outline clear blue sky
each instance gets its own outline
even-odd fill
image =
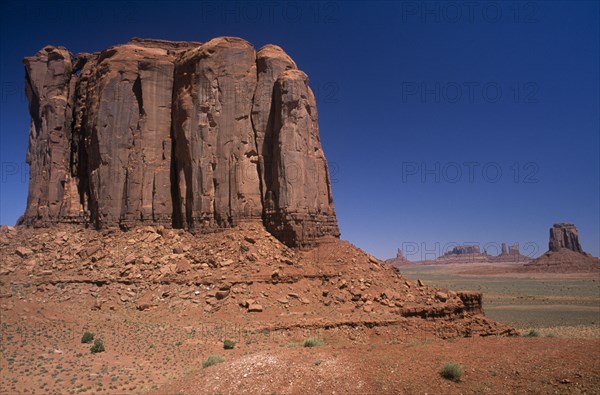
[[[475,243],[496,245],[503,242],[538,246],[526,252],[537,255],[547,250],[548,228],[555,222],[574,222],[579,229],[584,250],[599,256],[600,244],[599,4],[595,1],[547,2],[335,2],[186,2],[89,2],[47,3],[4,1],[1,6],[1,145],[0,222],[12,224],[24,210],[27,192],[27,170],[24,160],[27,147],[29,119],[24,91],[22,57],[34,54],[46,44],[66,46],[73,53],[98,51],[136,36],[178,40],[206,41],[221,35],[241,36],[258,48],[270,42],[282,46],[309,76],[318,100],[321,137],[334,182],[332,190],[343,237],[380,258],[390,257],[405,243],[438,253],[452,244]]]

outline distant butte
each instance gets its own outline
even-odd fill
[[[594,257],[590,254],[583,251],[579,238],[578,231],[574,224],[568,223],[556,223],[550,229],[549,244],[549,248],[547,252],[535,260],[524,265],[527,271],[555,272],[559,273],[578,272],[600,272],[600,259]]]

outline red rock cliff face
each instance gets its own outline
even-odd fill
[[[244,219],[261,218],[262,210],[256,140],[250,116],[257,79],[255,49],[244,40],[233,38],[217,38],[183,54],[177,63],[174,97],[173,130],[175,141],[175,166],[178,183],[177,188],[180,197],[177,215],[184,226],[198,228],[229,227]]]
[[[72,56],[64,47],[44,47],[36,56],[24,60],[26,76],[26,94],[28,98],[31,121],[29,135],[29,145],[26,161],[30,166],[30,184],[27,205],[23,218],[26,223],[44,222],[48,223],[76,221],[80,215],[75,183],[69,170],[70,162],[71,119],[72,115],[70,104],[72,100],[70,93],[72,74]]]
[[[281,48],[268,44],[257,53],[250,44],[240,38],[222,37],[203,43],[136,39],[94,54],[80,54],[74,57],[64,48],[48,46],[25,60],[27,94],[30,105],[31,123],[27,161],[31,167],[27,208],[19,223],[41,227],[64,222],[89,224],[97,228],[117,226],[127,228],[147,224],[155,224],[207,231],[234,226],[244,220],[262,220],[271,233],[290,246],[303,248],[312,246],[325,236],[339,236],[326,161],[319,140],[316,104],[306,76]]]

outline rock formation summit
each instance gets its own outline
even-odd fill
[[[160,225],[206,232],[231,227],[248,220],[262,221],[269,232],[290,247],[309,248],[328,236],[339,237],[327,163],[320,143],[316,103],[306,76],[280,47],[268,45],[256,52],[252,45],[240,38],[220,37],[204,43],[138,39],[94,53],[82,53],[74,56],[64,47],[47,46],[33,56],[25,58],[26,90],[31,118],[27,162],[31,166],[27,207],[18,224],[39,227],[62,223],[84,224],[97,228],[115,227],[128,228],[144,225]]]
[[[549,243],[549,251],[557,252],[564,248],[577,252],[583,252],[579,239],[578,232],[574,224],[566,223],[560,223],[558,224],[554,224],[550,230]]]

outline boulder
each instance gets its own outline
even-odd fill
[[[263,310],[263,309],[262,305],[258,304],[250,304],[248,307],[248,312],[262,312]]]
[[[21,246],[16,248],[15,253],[22,258],[25,258],[32,255],[33,253],[34,252],[30,249],[26,247]]]

